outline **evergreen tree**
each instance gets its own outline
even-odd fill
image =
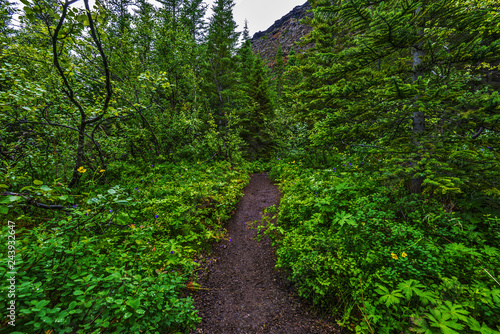
[[[251,39],[248,26],[248,21],[249,20],[245,19],[244,24],[244,28],[242,37],[243,41],[243,43],[248,42],[246,41],[251,41]]]
[[[157,13],[154,6],[146,0],[138,0],[136,4],[137,8],[134,9],[134,23],[135,27],[134,34],[134,44],[141,60],[142,70],[146,70],[152,60],[152,55],[154,40],[155,20]]]
[[[226,142],[228,131],[229,114],[237,108],[235,97],[237,80],[235,74],[236,64],[234,56],[239,35],[236,31],[237,26],[233,18],[233,12],[234,2],[231,0],[217,0],[212,7],[213,11],[213,15],[210,19],[207,40],[207,46],[208,68],[206,74],[206,80],[211,84],[206,88],[210,93],[209,99],[210,103],[210,107],[214,112],[214,117],[222,142],[219,148],[219,153],[227,158],[231,155]]]
[[[205,32],[206,27],[206,23],[204,19],[206,13],[207,5],[204,4],[203,0],[183,0],[182,13],[182,18],[183,24],[186,28],[191,34],[195,40],[200,41],[203,39]]]
[[[162,17],[164,21],[164,25],[167,24],[171,29],[175,31],[178,29],[182,11],[182,0],[161,0],[159,1],[162,5],[161,9]]]
[[[273,114],[273,107],[269,82],[269,76],[267,72],[266,67],[259,56],[254,55],[251,42],[248,35],[248,27],[245,23],[244,40],[242,45],[238,52],[239,58],[239,86],[242,93],[242,101],[244,101],[244,105],[240,110],[238,114],[240,119],[239,123],[242,128],[240,134],[247,146],[246,148],[248,155],[251,159],[256,159],[261,156],[268,155],[271,148],[271,139],[270,132],[267,125]]]
[[[123,35],[126,29],[130,29],[131,19],[132,21],[132,15],[130,11],[130,6],[134,5],[133,0],[103,0],[104,7],[114,16],[114,19],[110,21],[112,27],[112,31],[119,36]]]
[[[239,77],[239,82],[245,84],[251,76],[252,71],[253,69],[255,56],[252,49],[252,44],[250,39],[248,25],[248,23],[245,19],[245,24],[243,34],[243,41],[241,46],[238,51],[239,71],[240,76]]]
[[[430,190],[445,193],[460,192],[465,183],[478,185],[485,190],[492,187],[491,179],[470,177],[458,167],[457,152],[465,147],[480,153],[475,135],[482,128],[498,131],[493,115],[498,108],[492,89],[480,81],[479,63],[493,63],[500,46],[494,36],[498,33],[498,19],[487,9],[467,3],[448,0],[430,1],[386,1],[382,3],[367,3],[363,1],[338,2],[333,5],[327,1],[312,1],[315,13],[312,37],[317,44],[308,55],[308,63],[300,68],[304,83],[295,87],[294,105],[300,105],[304,114],[312,119],[327,118],[316,125],[315,142],[334,144],[341,148],[363,145],[377,146],[386,153],[392,152],[395,166],[412,163],[410,169],[398,169],[398,175],[406,179],[422,178]],[[479,159],[479,153],[469,160],[470,166],[489,166],[495,162]],[[486,21],[494,29],[484,29]],[[471,64],[469,69],[463,64]]]

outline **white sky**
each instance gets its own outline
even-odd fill
[[[233,9],[233,13],[234,19],[238,26],[237,30],[242,31],[244,27],[244,22],[247,18],[250,32],[250,36],[259,31],[264,31],[272,25],[277,20],[288,13],[296,6],[305,4],[307,0],[234,0],[235,5]],[[211,8],[215,0],[204,0],[210,6],[206,14],[211,15]]]
[[[233,11],[234,20],[238,26],[237,31],[243,31],[245,18],[248,20],[248,25],[251,37],[252,35],[259,31],[264,31],[272,25],[277,20],[292,10],[295,6],[302,5],[307,1],[305,0],[234,0],[235,5]],[[208,4],[207,17],[210,17],[212,12],[211,8],[215,0],[205,0],[205,3]],[[83,1],[79,1],[73,5],[83,7]],[[14,3],[20,4],[19,0],[13,0]],[[93,6],[94,1],[90,0],[90,5]]]

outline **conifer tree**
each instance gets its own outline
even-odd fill
[[[207,40],[207,48],[208,68],[206,74],[206,81],[211,84],[206,88],[210,94],[209,99],[210,107],[214,112],[214,117],[223,142],[219,149],[219,153],[227,157],[230,155],[226,141],[228,132],[227,128],[229,119],[229,114],[235,110],[236,74],[235,76],[236,64],[234,57],[239,35],[236,31],[237,26],[233,18],[233,11],[234,4],[233,0],[217,0],[213,5],[213,14],[210,19]]]
[[[163,20],[167,21],[169,26],[173,31],[177,31],[179,24],[181,14],[182,10],[182,5],[181,0],[162,0],[158,1],[162,4],[161,10],[163,13]]]
[[[155,24],[156,10],[153,5],[146,0],[138,0],[136,4],[137,8],[134,9],[135,16],[134,19],[135,28],[134,35],[134,42],[144,71],[146,69],[152,60],[152,53]]]
[[[255,159],[260,156],[268,154],[271,147],[271,136],[267,125],[273,114],[273,105],[271,97],[271,91],[269,83],[269,76],[261,58],[253,53],[250,39],[248,37],[243,43],[239,51],[240,66],[239,67],[239,84],[242,95],[242,99],[245,104],[240,110],[238,114],[240,118],[239,123],[242,127],[240,135],[246,144],[247,153],[251,159]]]
[[[253,69],[255,56],[252,49],[252,44],[250,39],[248,25],[248,23],[245,19],[245,24],[243,34],[243,39],[242,44],[238,51],[239,73],[239,82],[244,85],[248,83],[248,78],[250,78]]]
[[[182,11],[182,18],[183,24],[186,28],[191,34],[196,41],[201,41],[204,36],[206,27],[206,23],[204,19],[206,13],[207,5],[204,4],[203,0],[183,0]]]
[[[492,89],[481,82],[478,64],[492,64],[500,47],[494,36],[498,33],[498,18],[483,6],[449,0],[427,1],[387,1],[373,4],[358,0],[331,3],[323,0],[312,1],[315,14],[313,21],[315,47],[308,55],[308,63],[300,69],[305,85],[298,86],[295,92],[295,105],[299,104],[306,115],[327,119],[316,125],[316,142],[329,142],[343,149],[359,145],[379,147],[380,152],[393,152],[395,170],[404,178],[423,178],[425,187],[443,193],[460,192],[463,185],[472,182],[484,189],[492,188],[491,180],[483,182],[475,177],[471,179],[458,166],[458,160],[452,159],[464,147],[479,153],[475,134],[481,135],[481,129],[499,130],[493,116],[498,108]],[[491,165],[493,161],[487,162],[477,153],[469,156],[469,166]],[[403,163],[411,165],[409,169],[395,167]],[[483,140],[491,140],[486,135]]]
[[[130,27],[132,16],[129,9],[133,4],[134,6],[133,0],[105,0],[103,3],[105,7],[114,17],[114,19],[110,21],[112,29],[108,31],[119,36],[124,34],[126,29],[130,29]]]

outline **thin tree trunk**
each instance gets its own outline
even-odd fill
[[[423,41],[420,41],[414,45],[412,49],[412,58],[413,80],[414,83],[423,77],[422,59],[425,55],[425,51],[423,47]],[[421,144],[417,138],[425,131],[425,113],[417,109],[419,107],[414,103],[413,109],[416,109],[413,113],[412,118],[413,123],[412,125],[412,129],[414,136],[414,143],[415,147],[419,147]],[[422,193],[422,185],[425,178],[419,177],[414,174],[410,182],[409,188],[411,193]],[[424,34],[424,26],[418,26],[419,31],[417,33],[420,38],[423,38]],[[416,15],[419,15],[419,13],[423,8],[419,7],[416,11]],[[421,95],[417,95],[414,99],[417,101]],[[418,154],[417,160],[420,160],[420,154]]]

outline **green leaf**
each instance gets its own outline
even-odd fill
[[[124,315],[123,318],[125,320],[129,318],[131,315],[132,317],[132,313],[127,311]]]
[[[10,209],[6,206],[0,206],[0,214],[8,214],[9,210]]]
[[[48,185],[43,185],[39,188],[43,191],[47,191],[48,192],[52,190],[53,189],[47,186]]]
[[[42,318],[41,316],[41,320],[46,323],[48,324],[52,324],[54,320],[50,317],[46,316],[43,316]]]
[[[411,279],[398,284],[398,288],[405,294],[407,300],[408,300],[415,294],[417,295],[422,292],[421,288],[422,289],[426,287],[418,282],[418,281]]]
[[[39,186],[43,185],[43,181],[38,180],[34,180],[33,182],[34,184]]]
[[[71,310],[75,308],[77,304],[77,302],[75,301],[73,301],[69,304],[68,309],[69,310]]]
[[[42,309],[43,308],[50,303],[48,300],[42,300],[38,302],[35,307],[39,309]]]
[[[76,296],[84,294],[85,293],[81,290],[77,290],[72,293]]]
[[[415,291],[415,293],[419,296],[421,300],[424,305],[428,305],[430,303],[435,304],[438,297],[437,295],[430,291],[423,291],[419,292]]]
[[[0,196],[0,204],[6,204],[17,201],[22,199],[22,197],[20,196],[9,195],[5,196]]]
[[[379,285],[380,289],[376,290],[377,293],[382,294],[382,297],[379,298],[379,301],[384,303],[388,307],[394,305],[399,304],[402,297],[404,297],[400,292],[402,291],[400,290],[395,290],[389,293],[388,289],[384,287]]]
[[[126,304],[133,308],[134,310],[138,308],[140,305],[140,300],[138,299],[130,299],[128,300],[127,300]]]
[[[465,326],[459,323],[455,320],[450,319],[450,315],[441,313],[438,309],[430,309],[431,314],[427,314],[427,316],[430,321],[430,326],[439,328],[443,334],[458,334],[461,333],[454,330],[462,330]]]
[[[469,312],[462,307],[462,305],[459,305],[453,304],[449,301],[445,301],[445,303],[439,307],[442,312],[445,313],[449,314],[453,320],[458,320],[467,321]]]

